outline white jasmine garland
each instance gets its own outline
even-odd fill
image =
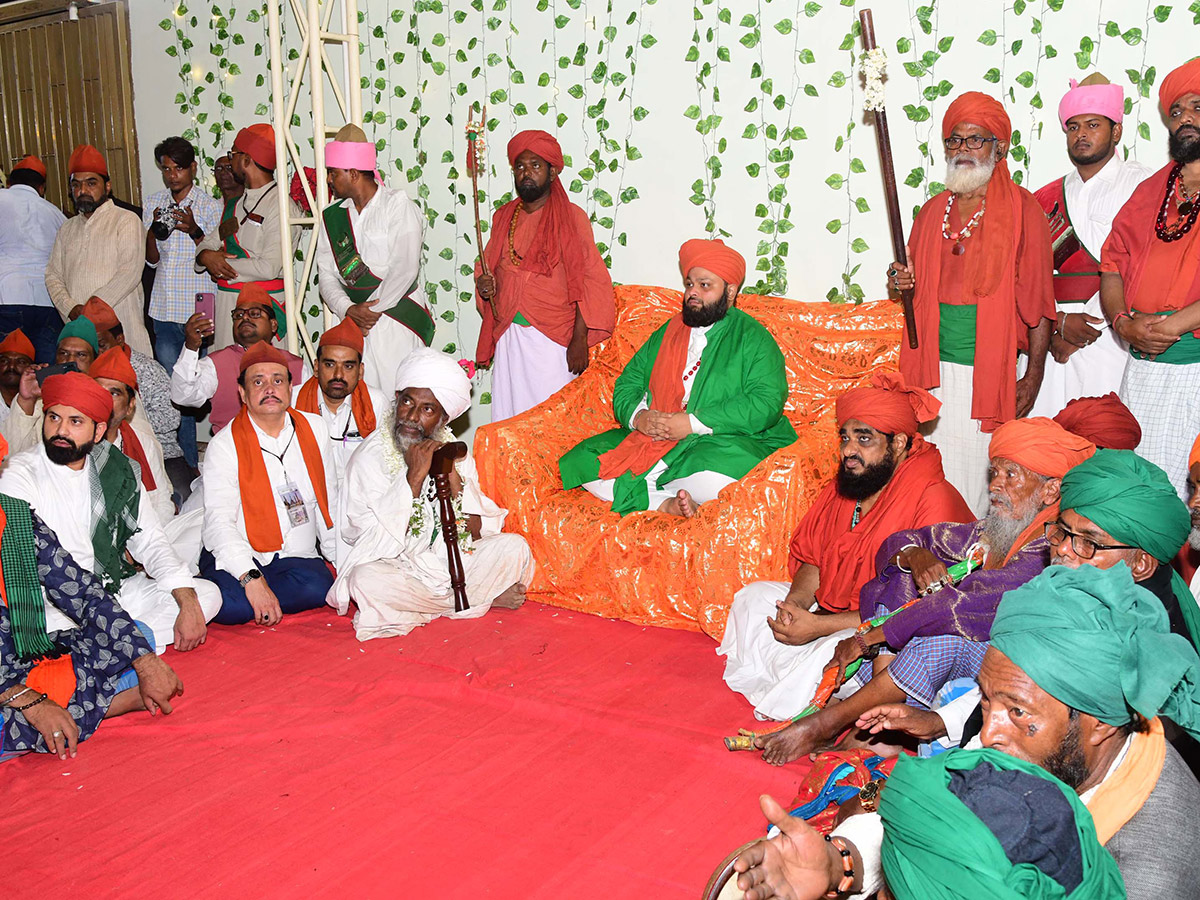
[[[884,78],[886,71],[886,55],[882,47],[876,47],[863,53],[860,59],[860,70],[864,78],[864,109],[870,111],[883,111],[885,103]]]

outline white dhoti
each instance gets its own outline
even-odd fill
[[[776,615],[777,604],[786,597],[790,586],[784,582],[756,582],[746,586],[735,595],[722,641],[716,653],[727,658],[724,679],[731,689],[744,695],[755,706],[755,715],[762,719],[787,720],[796,715],[810,703],[839,642],[853,634],[854,629],[844,629],[801,646],[786,645],[776,640],[766,620]],[[843,698],[855,692],[860,685],[850,678],[835,695]]]
[[[413,350],[425,346],[420,338],[409,328],[385,315],[379,319],[366,336],[363,357],[364,379],[368,385],[382,392],[389,406],[394,400],[396,391],[395,374],[398,366]],[[377,416],[382,412],[377,410]]]
[[[1059,311],[1069,313],[1085,313],[1102,320],[1101,324],[1092,325],[1102,332],[1094,343],[1074,351],[1065,364],[1057,362],[1047,353],[1044,376],[1038,396],[1029,415],[1051,417],[1057,415],[1070,401],[1084,397],[1096,397],[1119,391],[1126,366],[1130,356],[1126,346],[1104,320],[1098,294],[1084,304],[1059,304]]]
[[[1137,449],[1139,455],[1163,469],[1185,503],[1188,498],[1187,486],[1188,458],[1192,446],[1200,430],[1200,363],[1176,365],[1131,357],[1127,364],[1120,391],[1120,398],[1138,421],[1142,432],[1142,439]]]
[[[979,421],[971,417],[974,367],[941,361],[939,365],[940,386],[931,391],[942,403],[939,416],[929,425],[922,427],[922,433],[933,441],[941,453],[946,478],[959,492],[971,510],[978,516],[984,516],[988,508],[988,479],[990,434],[982,432]]]
[[[186,512],[182,512],[163,522],[163,530],[176,554],[194,577],[199,572],[198,563],[203,545],[203,524],[204,510],[202,503]]]
[[[518,415],[540,404],[575,378],[566,365],[566,349],[541,333],[536,327],[520,325],[513,323],[503,334],[497,343],[492,371],[491,406],[492,422]]]
[[[654,487],[668,466],[659,459],[647,474],[648,494],[648,510],[655,511],[667,500],[676,497],[679,490],[686,490],[698,506],[715,499],[721,490],[737,480],[720,472],[705,470],[667,482],[658,487]],[[603,501],[611,504],[614,500],[614,479],[596,479],[581,486]]]
[[[347,580],[350,597],[359,608],[353,620],[359,640],[405,635],[414,628],[443,616],[459,619],[480,617],[486,613],[497,596],[517,583],[527,583],[533,573],[533,559],[528,545],[521,536],[510,534],[484,536],[475,542],[473,551],[462,555],[469,608],[462,612],[454,612],[454,599],[448,578],[430,583],[404,556],[356,565],[349,573]]]

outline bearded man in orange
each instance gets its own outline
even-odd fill
[[[481,365],[492,363],[492,422],[507,418],[540,404],[588,367],[588,348],[610,337],[616,321],[611,277],[596,246],[587,212],[570,202],[560,180],[565,158],[558,142],[545,131],[524,131],[513,137],[506,148],[518,196],[495,212],[484,256],[489,274],[476,265],[477,302],[482,321],[475,360]]]
[[[1044,212],[1034,195],[1012,182],[1005,159],[1013,129],[1001,103],[983,94],[969,91],[956,99],[947,110],[941,126],[947,161],[946,190],[925,203],[913,225],[908,267],[895,262],[887,272],[892,291],[915,288],[914,305],[919,341],[916,351],[902,342],[900,368],[909,383],[934,391],[944,406],[930,434],[945,455],[947,477],[978,515],[987,510],[988,437],[1000,424],[1030,412],[1040,388],[1055,315],[1052,243]],[[1018,350],[1027,354],[1023,376],[1018,370]]]
[[[1143,436],[1137,452],[1164,470],[1182,499],[1187,499],[1187,453],[1200,426],[1200,412],[1193,400],[1200,387],[1200,251],[1195,225],[1200,208],[1200,59],[1194,59],[1173,71],[1161,83],[1159,102],[1170,132],[1169,149],[1171,162],[1138,186],[1114,220],[1112,230],[1102,250],[1100,295],[1103,311],[1117,335],[1129,345],[1130,354],[1119,394],[1140,424]]]

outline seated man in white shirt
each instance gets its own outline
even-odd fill
[[[200,559],[200,575],[217,583],[223,596],[217,623],[277,625],[285,614],[321,607],[334,578],[324,560],[335,559],[336,543],[332,514],[337,498],[328,434],[322,418],[294,411],[289,404],[292,378],[285,353],[260,340],[241,356],[238,389],[243,406],[229,427],[217,433],[207,447],[203,468],[205,479],[204,549]]]
[[[151,628],[158,650],[174,643],[179,650],[191,650],[206,640],[206,623],[218,610],[220,596],[213,585],[193,579],[168,542],[134,464],[103,438],[114,410],[110,393],[91,378],[78,372],[47,377],[41,392],[46,409],[42,444],[10,457],[0,477],[0,492],[28,502],[78,564],[92,571],[130,616]],[[47,609],[47,620],[52,630],[73,627],[55,609]],[[135,571],[128,558],[143,566],[144,571]]]
[[[214,333],[214,322],[201,313],[194,314],[185,325],[185,344],[171,374],[170,395],[172,402],[183,408],[199,408],[211,401],[209,421],[214,435],[223,429],[238,413],[241,407],[239,387],[241,359],[248,349],[260,342],[270,343],[276,334],[276,321],[270,296],[258,283],[248,283],[239,291],[235,307],[231,313],[234,343],[201,358],[200,351],[205,340]],[[300,383],[310,374],[304,361],[299,357],[281,350],[294,383]]]
[[[464,371],[447,353],[420,347],[409,354],[396,370],[396,407],[353,456],[347,469],[341,537],[353,546],[343,562],[328,601],[345,615],[352,601],[358,608],[354,621],[359,640],[404,634],[438,617],[470,618],[484,615],[490,607],[513,609],[524,603],[526,585],[534,572],[530,547],[520,535],[499,533],[507,511],[497,507],[480,489],[469,453],[450,475],[469,609],[456,614],[433,479],[428,475],[434,450],[456,439],[447,424],[469,408],[471,384]]]

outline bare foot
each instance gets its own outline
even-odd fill
[[[527,586],[521,583],[516,583],[507,589],[494,600],[492,604],[492,608],[513,609],[520,608],[526,600],[526,594]]]
[[[687,518],[693,517],[698,510],[698,506],[688,491],[682,489],[677,492],[676,496],[665,500],[660,506],[658,511]]]
[[[763,750],[762,758],[772,765],[781,766],[805,755],[823,749],[829,739],[823,730],[818,714],[798,720],[782,730],[755,740],[755,746]]]

